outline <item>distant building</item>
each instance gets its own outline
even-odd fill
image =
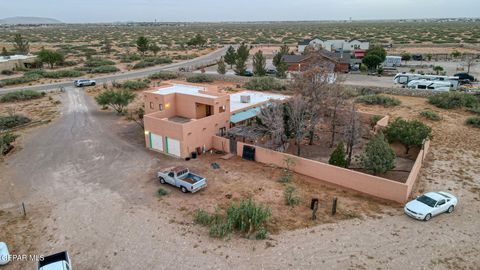
[[[28,68],[32,66],[35,62],[36,60],[36,56],[30,55],[13,55],[9,56],[0,56],[0,71],[5,70],[13,70],[19,68]]]
[[[345,73],[349,71],[351,59],[351,55],[347,53],[339,53],[322,50],[317,52],[319,59],[323,59],[323,65],[328,65],[328,68],[335,72]],[[307,70],[311,63],[313,55],[284,55],[282,59],[288,66],[288,72],[301,72]]]
[[[302,41],[298,42],[298,52],[302,54],[304,53],[307,46],[311,46],[316,50],[323,50],[331,52],[336,52],[353,53],[357,50],[368,50],[370,47],[370,42],[366,40],[353,39],[349,40],[324,40],[316,37],[312,39],[306,39]]]

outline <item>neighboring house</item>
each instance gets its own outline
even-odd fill
[[[32,55],[13,55],[9,56],[0,56],[0,71],[5,70],[14,70],[18,68],[28,68],[32,66],[35,62],[36,60],[36,56]]]
[[[365,40],[352,39],[350,40],[325,40],[315,37],[317,38],[308,39],[298,42],[298,52],[302,54],[304,53],[307,46],[311,46],[316,50],[325,50],[331,52],[335,52],[354,53],[355,50],[368,50],[370,46],[369,42]]]
[[[144,123],[146,144],[147,148],[180,158],[190,157],[194,152],[200,153],[213,148],[213,136],[226,134],[227,130],[232,126],[247,123],[259,113],[260,107],[274,99],[282,100],[288,98],[287,96],[264,93],[264,92],[245,91],[232,94],[222,92],[215,86],[203,86],[173,82],[158,88],[144,92],[145,110]]]
[[[351,55],[346,53],[338,53],[326,51],[322,50],[322,51],[317,52],[319,58],[324,60],[323,64],[327,64],[332,71],[337,72],[345,73],[349,71]],[[282,59],[288,66],[288,72],[301,72],[307,70],[311,63],[313,56],[311,55],[284,55]]]

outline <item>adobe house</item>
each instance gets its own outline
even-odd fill
[[[339,72],[344,73],[349,72],[350,67],[351,54],[338,53],[325,51],[319,51],[315,53],[318,58],[323,60],[323,65],[329,65],[331,69],[335,72]],[[288,66],[288,72],[301,72],[307,70],[311,63],[313,57],[310,53],[309,55],[285,55],[281,58]]]
[[[233,126],[247,123],[259,113],[260,107],[275,99],[280,100],[287,99],[287,96],[251,91],[244,91],[231,94],[219,91],[218,87],[213,85],[206,86],[190,84],[183,82],[171,82],[165,85],[144,92],[145,112],[144,120],[146,145],[149,149],[180,158],[190,157],[193,152],[200,153],[213,148],[213,136],[226,134],[227,130]]]
[[[325,50],[331,52],[337,52],[352,53],[356,50],[368,50],[370,46],[369,41],[365,40],[358,39],[342,40],[324,40],[320,38],[316,37],[311,39],[305,39],[298,42],[298,52],[302,54],[305,52],[306,47],[310,46],[316,50]]]
[[[9,56],[0,56],[0,70],[12,70],[25,68],[29,68],[34,65],[37,59],[37,57],[33,55],[13,55]]]

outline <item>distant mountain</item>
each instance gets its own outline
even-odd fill
[[[55,19],[50,18],[38,17],[10,17],[8,18],[0,19],[0,24],[10,24],[14,25],[21,24],[57,24],[64,23],[60,21]]]

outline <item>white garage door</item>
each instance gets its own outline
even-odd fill
[[[180,157],[181,155],[180,145],[180,141],[178,140],[173,139],[169,138],[166,138],[167,148],[167,153],[175,156]]]
[[[151,148],[160,151],[164,151],[163,144],[163,140],[162,136],[151,133],[150,136],[150,138]]]

